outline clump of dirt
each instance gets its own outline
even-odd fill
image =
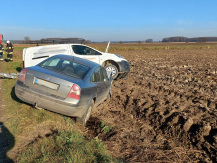
[[[94,137],[98,136],[104,143],[113,156],[120,158],[126,162],[165,161],[183,161],[190,162],[194,161],[209,162],[217,162],[217,89],[217,68],[216,64],[217,58],[217,54],[215,49],[207,49],[205,50],[170,50],[166,51],[162,50],[150,51],[121,51],[116,53],[122,55],[130,62],[131,70],[128,76],[127,80],[117,80],[114,84],[119,86],[119,88],[112,86],[112,99],[101,104],[93,110],[91,118],[87,126],[89,136]],[[105,133],[100,126],[102,119],[105,124],[114,128],[110,133]]]

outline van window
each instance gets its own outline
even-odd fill
[[[72,45],[72,48],[75,54],[80,55],[102,55],[102,54],[91,48],[85,46],[79,45]]]

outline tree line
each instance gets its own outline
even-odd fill
[[[175,36],[177,37],[172,37],[164,38],[163,37],[162,42],[213,42],[217,41],[217,37],[200,37],[190,38],[179,36]]]
[[[28,44],[43,43],[41,44],[52,43],[50,44],[54,43],[56,44],[59,43],[57,44],[73,43],[91,43],[91,40],[86,40],[82,38],[43,38],[39,40],[31,40],[29,36],[25,36],[24,39],[25,40],[20,42],[24,44]]]

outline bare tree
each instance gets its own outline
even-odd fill
[[[29,36],[25,36],[24,39],[26,44],[29,44],[31,40]]]
[[[207,38],[205,37],[201,37],[197,38],[197,41],[195,42],[206,42],[207,40]]]
[[[124,42],[122,41],[118,42],[121,44]]]
[[[92,43],[91,40],[85,40],[85,43],[88,44]]]
[[[141,44],[143,42],[139,40],[138,43]]]
[[[152,43],[153,41],[153,39],[148,39],[147,38],[146,43]]]

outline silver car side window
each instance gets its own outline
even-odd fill
[[[107,82],[109,80],[108,77],[108,76],[105,69],[102,67],[101,68],[103,76],[103,81]]]
[[[91,79],[93,83],[94,82],[100,82],[101,80],[101,68],[99,67],[97,67],[92,75]]]

